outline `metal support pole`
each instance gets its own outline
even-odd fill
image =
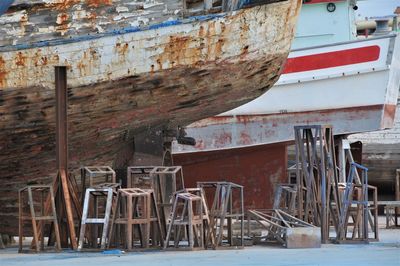
[[[327,192],[327,183],[326,176],[325,159],[324,144],[328,144],[326,142],[325,128],[319,127],[318,130],[319,130],[319,134],[320,146],[319,145],[321,160],[320,164],[321,186],[321,242],[323,243],[327,243],[328,241],[328,236],[329,230],[327,222],[327,216],[328,212],[327,207],[327,200],[326,196]]]
[[[400,201],[400,169],[397,169],[396,172],[395,189],[395,199],[396,201]],[[398,221],[400,214],[400,207],[396,207],[395,210],[395,226],[400,226],[400,223]]]
[[[68,123],[67,116],[67,81],[66,66],[55,66],[56,106],[56,146],[57,158],[58,178],[60,178],[62,186],[62,195],[64,199],[67,219],[72,249],[77,249],[77,243],[72,210],[71,205],[71,200],[68,185],[68,149],[67,130],[68,132],[67,123]]]

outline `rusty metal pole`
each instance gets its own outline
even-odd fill
[[[55,71],[56,104],[56,148],[57,156],[58,178],[60,179],[62,187],[62,193],[64,200],[69,231],[72,249],[77,249],[77,245],[76,236],[71,205],[71,200],[68,185],[68,145],[67,130],[68,132],[67,123],[68,123],[67,116],[67,81],[66,66],[56,66]]]

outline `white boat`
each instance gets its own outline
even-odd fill
[[[393,126],[400,80],[400,40],[396,33],[372,36],[368,38],[357,38],[354,12],[356,1],[310,1],[302,6],[296,36],[283,73],[277,83],[266,93],[251,102],[225,113],[193,123],[186,128],[187,135],[196,139],[196,146],[173,145],[174,163],[184,165],[186,176],[200,164],[212,174],[216,171],[220,177],[222,172],[216,168],[234,168],[230,172],[231,176],[225,176],[247,183],[247,192],[253,193],[253,198],[262,197],[273,189],[264,188],[264,193],[257,194],[262,180],[267,179],[269,183],[286,182],[286,146],[294,141],[293,126],[308,124],[331,124],[335,135],[339,135],[380,130]],[[251,162],[247,165],[233,164],[232,160],[248,161],[246,157],[254,157],[254,151],[265,157],[257,164]],[[268,199],[261,202],[251,198],[246,205],[254,207],[268,207]],[[215,158],[219,159],[219,165],[212,165]]]

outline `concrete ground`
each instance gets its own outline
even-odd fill
[[[259,246],[247,247],[243,250],[197,251],[181,251],[177,252],[165,251],[159,251],[136,253],[127,253],[119,255],[107,255],[100,252],[82,253],[67,251],[60,253],[22,254],[18,254],[16,247],[0,250],[0,266],[18,266],[22,265],[37,266],[50,266],[83,265],[87,266],[136,265],[146,266],[151,265],[183,265],[187,266],[196,265],[217,265],[221,266],[230,265],[322,265],[349,265],[353,266],[358,265],[383,265],[387,266],[392,265],[396,265],[400,266],[400,229],[380,229],[380,242],[360,245],[349,244],[343,245],[325,244],[319,249],[288,249],[275,247]]]

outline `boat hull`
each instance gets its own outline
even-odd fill
[[[327,124],[333,126],[333,134],[339,135],[378,130],[392,127],[396,111],[397,98],[400,81],[400,57],[399,37],[388,36],[383,38],[364,40],[299,50],[291,53],[284,69],[284,73],[274,87],[262,96],[251,102],[228,112],[193,123],[186,128],[186,134],[196,139],[196,146],[187,146],[174,143],[173,148],[174,163],[182,165],[189,184],[211,179],[236,182],[245,186],[245,208],[272,208],[275,183],[288,183],[290,174],[287,170],[288,161],[294,158],[294,150],[287,147],[294,143],[294,126],[301,125]],[[376,164],[371,164],[369,175],[370,183],[382,185],[385,180],[376,178],[389,171],[380,165],[379,169]],[[361,149],[352,155],[361,160]],[[384,153],[385,166],[393,162],[387,159]],[[371,158],[367,158],[366,165],[371,162]],[[392,168],[391,177],[395,176]],[[381,150],[389,148],[381,146]],[[200,171],[206,174],[199,175]]]
[[[105,164],[123,168],[132,155],[134,136],[150,129],[165,129],[187,124],[228,110],[250,101],[266,91],[277,81],[288,53],[301,0],[290,0],[217,15],[203,16],[174,25],[164,24],[141,31],[122,32],[82,41],[52,41],[46,47],[41,43],[0,47],[0,129],[0,177],[2,184],[0,191],[0,228],[2,233],[16,234],[15,225],[18,217],[16,199],[18,189],[30,183],[50,183],[55,173],[55,113],[54,66],[67,66],[68,76],[69,161],[71,170],[84,165]]]
[[[284,73],[274,87],[262,96],[251,102],[221,115],[196,122],[186,128],[187,134],[197,140],[196,146],[174,145],[174,152],[179,153],[216,150],[221,149],[232,149],[255,145],[261,145],[291,141],[295,140],[293,126],[309,124],[328,124],[333,126],[334,134],[338,135],[379,130],[392,127],[393,125],[400,82],[399,37],[394,35],[385,37],[299,50],[291,53],[287,62]]]

